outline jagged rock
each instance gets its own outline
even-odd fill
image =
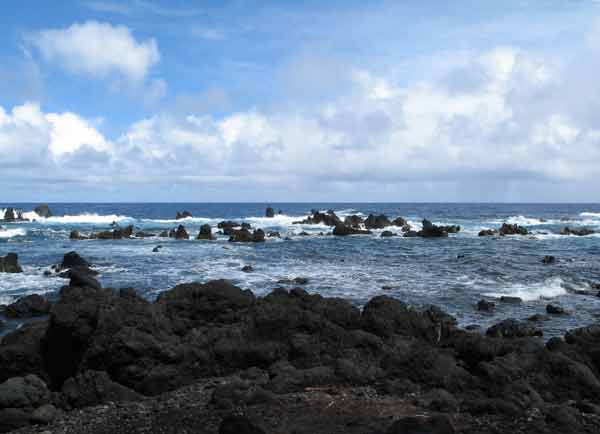
[[[392,224],[387,216],[383,214],[379,215],[368,214],[370,215],[365,219],[364,224],[367,229],[381,229],[388,226],[391,226]]]
[[[85,240],[89,238],[83,235],[78,231],[76,230],[71,230],[69,238],[72,240]]]
[[[477,308],[479,311],[483,311],[490,312],[495,310],[495,303],[483,299],[477,302]]]
[[[267,207],[265,212],[265,216],[268,218],[273,218],[275,215],[274,209],[271,207]]]
[[[111,380],[107,373],[102,371],[87,370],[80,374],[65,381],[62,387],[62,393],[70,406],[76,408],[81,408],[96,405],[110,401],[116,402],[125,401],[137,401],[143,398],[140,394]]]
[[[334,227],[332,234],[338,236],[342,236],[362,234],[369,234],[372,233],[368,230],[364,230],[358,229],[344,225],[345,224],[339,224]]]
[[[425,218],[422,222],[422,230],[418,232],[419,236],[426,238],[447,237],[449,233],[443,228],[445,227],[440,227],[435,225]]]
[[[176,214],[176,220],[184,219],[193,217],[192,213],[188,211],[179,212],[179,210]]]
[[[500,229],[499,228],[499,233],[501,236],[510,235],[526,235],[530,232],[524,227],[520,226],[517,224],[511,224],[503,223]]]
[[[27,296],[26,296],[19,299],[15,302],[7,306],[5,313],[8,318],[22,318],[46,315],[50,311],[51,303],[43,297],[37,294],[32,294]]]
[[[549,314],[558,315],[562,315],[566,313],[564,309],[560,306],[551,304],[547,304],[546,307],[546,312]]]
[[[532,336],[542,336],[542,331],[539,329],[530,325],[525,322],[512,319],[507,319],[496,324],[487,329],[486,334],[488,336],[493,337],[514,338]]]
[[[7,253],[7,255],[3,257],[0,256],[0,272],[9,273],[20,273],[23,271],[21,267],[18,262],[18,255],[15,253]]]
[[[354,228],[358,228],[364,222],[363,218],[357,215],[350,215],[352,216],[347,216],[344,220],[344,225],[349,226]]]
[[[247,228],[242,228],[242,229],[234,231],[229,240],[231,242],[253,242],[257,243],[265,241],[265,232],[261,229],[254,230],[253,234]]]
[[[391,223],[391,225],[401,227],[408,225],[407,221],[404,218],[400,217],[396,217]]]
[[[331,209],[326,213],[318,212],[320,211],[313,210],[313,215],[301,221],[293,222],[293,224],[305,224],[309,225],[318,224],[323,224],[329,226],[336,226],[342,224],[342,222],[336,214]]]
[[[590,235],[595,233],[597,231],[587,228],[571,228],[567,226],[563,228],[560,232],[561,235],[566,235],[585,236]]]
[[[195,239],[202,240],[213,240],[214,238],[212,234],[212,230],[210,225],[209,224],[205,224],[200,227],[200,229],[198,235]]]
[[[48,205],[49,204],[42,204],[34,208],[34,212],[39,216],[43,218],[47,218],[52,217],[52,213]]]
[[[189,239],[189,235],[184,226],[183,225],[179,225],[176,229],[172,229],[169,233],[169,238],[174,238],[178,240]]]

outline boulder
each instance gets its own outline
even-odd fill
[[[560,306],[551,304],[547,304],[546,307],[546,312],[549,314],[558,315],[562,315],[566,313],[566,311]]]
[[[546,255],[542,260],[542,263],[545,264],[553,264],[556,262],[556,258],[555,257],[550,255]]]
[[[251,265],[247,265],[243,267],[242,267],[241,271],[246,273],[250,273],[254,271],[254,269]]]
[[[448,233],[444,227],[439,227],[435,225],[425,218],[422,222],[422,230],[418,232],[419,236],[426,238],[447,237]]]
[[[528,235],[528,230],[524,227],[520,226],[517,224],[511,224],[503,223],[500,229],[499,228],[499,233],[501,236],[512,235]]]
[[[89,238],[83,235],[78,231],[76,230],[71,230],[69,238],[72,240],[85,240]]]
[[[184,219],[193,217],[192,213],[188,211],[184,211],[180,212],[178,211],[176,214],[176,220]]]
[[[265,232],[261,229],[254,230],[252,233],[246,228],[243,228],[239,230],[234,230],[229,240],[231,242],[253,242],[257,243],[265,241]]]
[[[350,215],[352,216],[347,216],[344,220],[344,225],[349,226],[354,228],[358,228],[364,222],[363,218],[357,215]]]
[[[273,218],[275,216],[275,212],[273,208],[271,207],[267,207],[265,212],[265,216],[268,218]]]
[[[392,224],[388,217],[383,214],[377,215],[370,214],[365,220],[364,224],[367,229],[381,229],[388,226],[391,226]]]
[[[478,234],[478,236],[493,236],[498,234],[498,231],[495,229],[482,229]]]
[[[339,224],[334,227],[332,234],[338,236],[344,236],[362,234],[370,234],[371,232],[372,231],[366,230],[356,229],[356,228],[344,225],[345,224]]]
[[[293,222],[293,224],[305,224],[309,225],[318,224],[323,224],[327,226],[334,226],[342,224],[342,222],[339,218],[334,211],[330,210],[325,213],[319,211],[313,210],[313,214],[305,219],[301,221]]]
[[[100,283],[89,274],[81,271],[77,269],[71,269],[69,273],[70,281],[69,286],[74,287],[100,289],[101,287]]]
[[[62,261],[60,265],[60,269],[81,268],[83,267],[88,268],[92,265],[77,253],[78,252],[72,251],[65,254]]]
[[[396,217],[391,223],[391,225],[399,227],[403,227],[407,225],[408,223],[405,219],[401,217]]]
[[[200,227],[200,228],[199,232],[196,238],[198,240],[213,240],[214,238],[212,234],[212,230],[210,225],[209,224],[205,224]]]
[[[15,253],[7,253],[7,255],[3,257],[0,256],[0,272],[11,273],[20,273],[23,271],[21,267],[18,262],[18,255]]]
[[[6,316],[10,318],[24,318],[45,315],[49,313],[51,304],[47,299],[37,294],[32,294],[21,298],[6,307]]]
[[[507,319],[496,324],[487,329],[486,334],[487,336],[499,338],[514,338],[534,336],[542,336],[543,332],[539,329],[525,322],[512,319]]]
[[[390,231],[384,231],[381,233],[381,237],[391,237],[396,236],[396,234]]]
[[[23,377],[13,377],[0,384],[0,432],[7,432],[11,430],[29,425],[31,423],[49,423],[53,418],[55,413],[51,412],[51,408],[47,407],[51,397],[50,393],[46,385],[41,379],[34,375],[28,375]]]
[[[495,303],[492,302],[484,299],[481,300],[477,302],[477,310],[481,311],[490,312],[495,310]]]
[[[52,217],[52,213],[48,205],[49,204],[42,204],[34,208],[34,212],[39,216],[43,218],[47,218]]]
[[[63,395],[70,406],[76,408],[80,408],[92,406],[108,402],[137,401],[143,399],[143,396],[134,391],[111,380],[108,374],[102,371],[87,370],[79,374],[66,380],[62,387],[62,391]]]
[[[179,225],[176,229],[172,229],[169,233],[169,238],[174,238],[178,240],[189,239],[189,235],[184,226],[183,225]]]

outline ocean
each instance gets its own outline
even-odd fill
[[[35,222],[3,223],[0,229],[0,256],[15,251],[24,270],[22,274],[0,273],[0,304],[7,304],[26,294],[36,293],[54,295],[68,280],[43,274],[54,264],[59,263],[65,253],[74,250],[90,261],[100,273],[99,278],[104,287],[132,287],[145,297],[153,299],[161,292],[180,283],[224,278],[261,296],[281,285],[280,279],[307,278],[306,291],[345,298],[360,306],[374,296],[385,294],[417,306],[435,304],[455,316],[462,326],[474,324],[486,327],[505,318],[523,319],[537,313],[545,313],[546,303],[558,304],[568,311],[568,315],[553,316],[539,324],[547,337],[562,334],[567,330],[597,321],[600,315],[600,300],[592,286],[600,281],[600,232],[587,236],[559,235],[563,227],[600,229],[600,204],[594,204],[322,203],[55,203],[49,205],[55,217],[46,219],[27,213]],[[418,230],[424,217],[436,224],[458,224],[462,231],[447,238],[431,239],[394,237],[382,239],[380,229],[369,235],[338,237],[330,235],[332,228],[322,225],[298,225],[292,223],[309,215],[312,209],[333,210],[342,218],[349,215],[386,214],[389,218],[403,217]],[[253,227],[281,233],[282,239],[269,239],[264,243],[230,243],[225,235],[214,241],[193,240],[201,225],[208,223],[215,228],[222,219],[250,223]],[[109,229],[112,222],[157,234],[183,223],[192,239],[182,241],[166,238],[73,241],[68,238],[74,228],[84,233]],[[529,229],[529,236],[478,237],[479,230],[499,227],[503,222],[520,224]],[[493,300],[503,295],[521,297],[522,304],[498,303],[494,312],[479,312],[474,305],[482,298]],[[37,204],[31,203],[0,204],[0,219],[8,206],[31,211]],[[265,208],[270,205],[280,212],[273,218],[265,218]],[[175,221],[176,212],[190,211],[193,217]],[[545,255],[554,255],[558,262],[548,265],[541,263]],[[252,265],[254,273],[241,272],[244,265]],[[163,246],[157,254],[152,251],[158,245]],[[9,328],[18,325],[9,321]],[[399,233],[399,227],[389,228]]]

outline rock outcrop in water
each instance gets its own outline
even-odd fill
[[[379,215],[368,214],[370,215],[365,219],[364,224],[367,229],[382,229],[392,225],[392,223],[387,216],[383,214]]]
[[[448,228],[454,232],[460,231],[460,227],[456,226],[439,226],[435,225],[425,218],[422,222],[422,229],[417,232],[408,230],[404,234],[405,237],[414,237],[433,238],[448,237]]]
[[[179,220],[193,217],[192,213],[188,211],[185,211],[179,212],[179,210],[176,214],[176,220]]]
[[[48,204],[42,204],[34,208],[34,211],[39,217],[46,218],[52,217],[53,215],[50,208]]]
[[[301,289],[275,290],[262,299],[225,281],[180,285],[161,294],[153,304],[128,291],[114,291],[73,278],[70,285],[62,288],[48,320],[27,325],[3,338],[0,345],[0,430],[40,423],[52,423],[44,428],[31,427],[19,432],[72,432],[137,432],[149,423],[154,432],[216,432],[235,411],[242,409],[246,422],[265,433],[368,433],[445,432],[479,434],[529,432],[543,433],[600,431],[600,326],[583,327],[567,333],[564,340],[553,338],[546,346],[533,325],[508,319],[488,329],[486,336],[457,328],[455,319],[438,308],[415,309],[392,297],[376,296],[361,310],[345,300],[312,295]],[[32,417],[33,413],[47,404],[59,409],[39,411],[47,417]],[[77,411],[71,409],[99,404],[105,405]],[[32,393],[19,392],[32,387]]]
[[[15,253],[7,253],[7,255],[3,257],[0,256],[0,273],[20,273],[23,271],[21,267],[18,262],[18,255]]]
[[[198,240],[213,240],[214,238],[211,227],[209,224],[205,224],[200,227],[200,228],[199,232],[196,238]]]
[[[252,233],[248,228],[243,228],[239,230],[234,230],[231,234],[229,241],[232,242],[249,242],[260,243],[265,241],[265,232],[261,229],[254,230]]]
[[[172,229],[168,234],[170,238],[175,238],[176,240],[180,240],[189,239],[189,235],[187,231],[183,225],[179,225],[176,229]]]
[[[275,216],[275,212],[273,208],[271,207],[267,207],[265,212],[265,216],[268,218],[273,218]]]
[[[31,294],[19,299],[15,302],[6,306],[5,315],[9,318],[23,318],[41,316],[48,314],[51,306],[51,303],[46,299],[40,295],[36,294]]]
[[[333,235],[340,236],[356,235],[363,234],[369,234],[372,232],[368,230],[359,229],[353,226],[349,226],[339,223],[341,224],[336,225],[333,230]]]
[[[498,231],[501,236],[512,235],[528,235],[528,230],[524,227],[521,226],[517,224],[513,224],[503,223],[501,227]]]
[[[9,207],[10,208],[6,208],[3,219],[0,219],[0,222],[5,222],[9,223],[14,222],[24,221],[27,220],[23,218],[23,210],[15,208]]]
[[[312,215],[301,221],[293,222],[293,224],[305,224],[309,225],[318,224],[323,224],[327,226],[335,226],[339,225],[343,223],[335,213],[333,210],[330,210],[325,213],[319,211],[313,210]]]
[[[585,236],[590,235],[595,233],[595,231],[591,229],[587,228],[571,228],[567,226],[560,231],[561,236],[562,235],[568,235]]]

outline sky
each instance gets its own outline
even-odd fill
[[[600,202],[600,0],[433,1],[353,1],[251,1],[67,0],[61,1],[5,0],[0,25],[0,202],[254,202],[372,202]]]

